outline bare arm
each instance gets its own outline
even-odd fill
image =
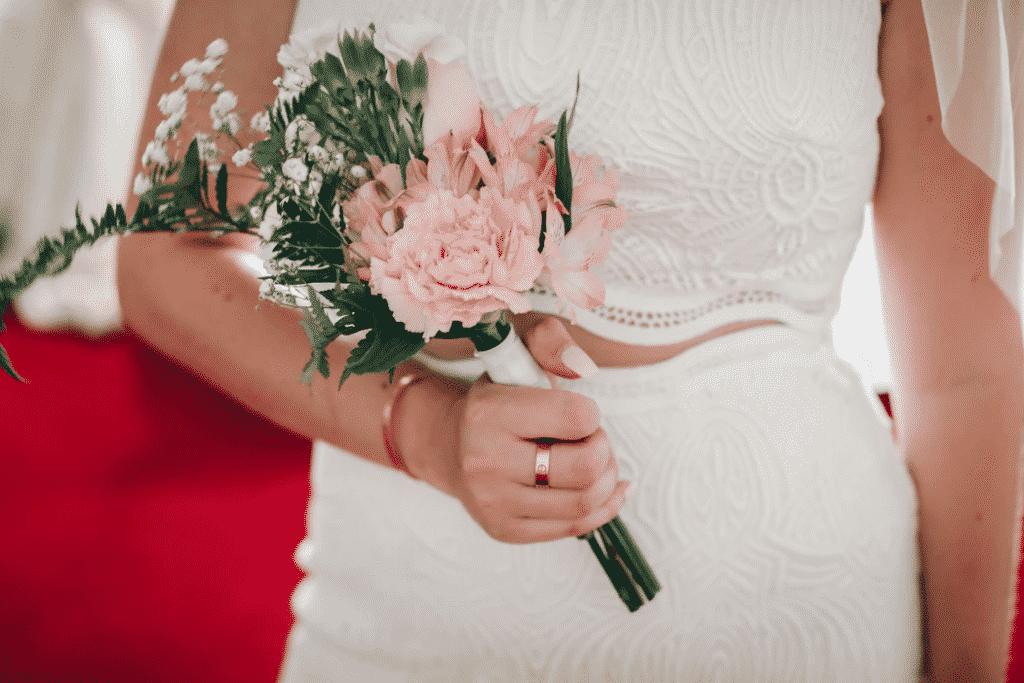
[[[1024,357],[1019,316],[989,276],[988,231],[994,183],[948,143],[941,129],[941,116],[920,0],[892,0],[886,12],[880,44],[880,73],[886,102],[880,121],[882,148],[874,204],[877,243],[885,319],[892,350],[895,381],[894,414],[898,446],[917,484],[928,663],[933,681],[1002,681],[1007,667],[1016,571],[1014,550],[1020,543],[1015,520],[1024,409]]]
[[[299,324],[300,312],[258,299],[259,282],[243,263],[256,249],[255,237],[240,235],[212,238],[200,233],[131,235],[120,243],[118,283],[125,323],[155,348],[182,363],[247,406],[295,433],[334,444],[355,455],[390,468],[381,430],[381,410],[390,392],[387,373],[350,376],[339,391],[337,383],[353,344],[338,340],[328,350],[332,378],[315,377],[310,388],[297,381],[311,349]],[[440,490],[457,497],[485,531],[498,540],[515,543],[537,542],[580,535],[612,520],[625,499],[626,482],[618,482],[618,470],[595,402],[572,392],[494,385],[484,377],[471,385],[428,372],[428,381],[411,385],[396,412],[396,444],[413,474]],[[274,57],[290,32],[294,2],[255,0],[211,3],[198,0],[179,0],[161,53],[144,128],[147,138],[161,118],[156,104],[171,73],[220,36],[230,43],[223,80],[238,95],[240,111],[258,112],[277,95],[271,79],[281,71]],[[552,447],[551,491],[539,491],[532,486],[537,437],[563,440]],[[541,357],[558,357],[553,346],[572,342],[559,325],[561,338],[538,325],[534,338],[549,346]],[[258,184],[229,178],[229,204],[249,201]],[[566,372],[560,364],[544,360],[552,372]],[[206,126],[206,111],[192,114]],[[193,131],[183,130],[178,133],[188,142]]]
[[[303,386],[297,381],[310,353],[308,341],[298,323],[301,313],[258,299],[259,283],[243,263],[243,257],[257,248],[257,238],[236,234],[212,240],[205,233],[131,235],[120,242],[118,285],[126,324],[155,348],[187,366],[246,405],[289,430],[312,439],[323,439],[381,464],[389,464],[380,428],[380,416],[388,384],[386,375],[350,376],[339,394],[336,387],[350,347],[338,342],[330,352],[332,380],[316,375],[312,386]],[[157,106],[160,95],[175,88],[169,77],[188,59],[202,56],[207,45],[218,37],[229,42],[222,80],[236,93],[244,120],[274,100],[277,91],[271,80],[282,71],[276,60],[277,49],[288,40],[294,9],[294,0],[238,0],[213,3],[181,0],[176,6],[158,62],[144,122],[141,147],[145,146],[163,116]],[[230,203],[248,201],[259,183],[239,177],[231,163]],[[209,101],[189,113],[200,125],[207,126]],[[437,379],[432,387],[441,397],[451,385]],[[195,131],[182,126],[178,139],[187,144]],[[132,213],[137,198],[132,197],[127,210]],[[346,419],[338,420],[341,405]],[[442,405],[435,400],[426,407]]]

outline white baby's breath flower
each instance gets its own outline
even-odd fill
[[[282,90],[292,92],[296,95],[310,85],[313,81],[311,74],[307,76],[303,73],[297,71],[289,70],[284,73],[283,79],[279,79],[278,87]]]
[[[295,150],[296,137],[305,144],[319,144],[321,137],[314,124],[304,115],[300,115],[291,122],[286,129],[285,134],[285,142],[287,151],[291,152]]]
[[[365,169],[359,165],[355,165],[350,168],[349,172],[354,178],[359,179],[365,178],[367,174]]]
[[[249,212],[250,210],[250,215],[253,220],[259,222],[262,218],[262,211],[259,206],[251,206]]]
[[[250,122],[250,127],[254,130],[264,133],[269,133],[271,129],[269,115],[266,111],[260,112],[253,115]]]
[[[204,73],[203,68],[203,62],[197,59],[193,58],[183,64],[179,71],[183,76],[187,77],[196,74],[200,74]]]
[[[240,120],[236,112],[229,112],[224,121],[228,133],[235,135],[238,131],[240,127]]]
[[[237,151],[232,157],[232,161],[239,167],[244,166],[250,162],[252,153],[250,149],[244,148]]]
[[[186,113],[186,109],[183,108],[171,113],[167,120],[168,125],[172,134],[176,131],[182,122]]]
[[[225,90],[225,86],[222,82],[218,81],[212,86],[211,90],[215,93],[220,93]]]
[[[285,131],[285,141],[286,151],[291,152],[295,150],[295,142],[301,116],[300,116],[289,123]]]
[[[162,114],[169,115],[182,111],[183,112],[187,105],[187,95],[184,88],[180,88],[176,90],[161,96],[158,102],[158,106]]]
[[[465,51],[464,43],[456,37],[447,35],[441,24],[422,14],[409,18],[405,18],[391,22],[374,33],[373,41],[375,46],[392,65],[403,59],[413,63],[421,51],[426,58],[432,58],[441,63],[445,64],[461,56]]]
[[[315,170],[311,170],[309,173],[307,191],[309,196],[314,197],[318,194],[322,186],[323,179],[323,175],[319,172]]]
[[[168,149],[163,143],[155,141],[149,141],[142,157],[142,164],[145,166],[154,163],[164,166],[170,166],[170,157]]]
[[[152,181],[150,177],[140,172],[135,178],[133,188],[134,195],[140,196],[152,188]]]
[[[283,163],[282,167],[282,171],[285,176],[297,182],[303,182],[307,179],[309,171],[307,167],[300,158],[290,158]]]
[[[327,168],[331,160],[331,155],[324,148],[317,144],[310,144],[306,150],[307,158],[311,159],[316,165]]]
[[[218,161],[219,155],[219,151],[211,136],[205,133],[198,133],[196,137],[200,159],[210,164],[212,170],[212,164]]]
[[[321,139],[321,137],[314,124],[304,117],[303,118],[298,129],[298,136],[300,140],[308,145],[315,145],[319,143]]]
[[[186,77],[185,82],[183,87],[187,90],[192,91],[206,91],[209,87],[207,82],[200,73],[194,73]]]
[[[232,110],[237,106],[238,100],[237,96],[231,90],[225,90],[220,92],[216,100],[210,109],[211,117],[218,118],[223,118]]]
[[[172,124],[170,120],[164,120],[157,125],[155,133],[155,139],[159,141],[166,141],[170,137],[172,130]]]
[[[218,162],[208,162],[208,168],[211,173],[215,173],[219,172],[220,168],[221,168],[222,164]]]
[[[283,217],[278,213],[276,201],[268,207],[258,228],[257,233],[263,240],[269,242],[275,230],[279,228],[283,225]]]
[[[200,64],[201,72],[205,75],[212,73],[220,66],[222,59],[206,58]]]
[[[206,49],[205,56],[207,58],[221,58],[228,52],[228,44],[223,38],[218,38],[209,44]]]

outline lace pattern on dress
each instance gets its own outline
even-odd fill
[[[879,148],[877,121],[883,102],[876,64],[881,8],[876,1],[822,0],[763,4],[751,9],[745,3],[632,0],[451,2],[447,0],[351,1],[341,11],[329,3],[303,0],[295,25],[314,26],[333,15],[345,26],[360,26],[392,15],[421,13],[439,22],[467,46],[464,61],[482,99],[500,119],[523,104],[538,104],[541,117],[554,119],[572,105],[578,73],[581,87],[569,145],[580,154],[599,154],[620,178],[619,198],[629,214],[624,225],[613,232],[609,257],[595,270],[608,290],[604,308],[578,321],[593,333],[628,344],[666,344],[692,338],[726,322],[770,317],[793,325],[827,327],[836,309],[845,273],[863,228],[864,210],[874,186]],[[540,311],[553,312],[550,292],[529,295]],[[644,323],[658,311],[664,326],[649,329]],[[762,307],[751,296],[764,296]]]

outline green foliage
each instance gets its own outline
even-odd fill
[[[219,213],[224,216],[228,215],[227,200],[227,178],[228,176],[226,164],[222,164],[218,172],[216,180],[216,196]]]
[[[395,318],[384,298],[371,292],[362,282],[317,293],[312,286],[307,286],[311,308],[304,309],[305,319],[299,323],[305,331],[312,350],[310,359],[303,370],[301,381],[307,384],[312,381],[314,373],[319,372],[325,379],[331,375],[326,352],[327,346],[341,335],[353,335],[366,329],[367,333],[351,351],[339,383],[339,390],[347,378],[354,374],[378,373],[387,371],[392,379],[396,367],[411,358],[425,346],[422,334],[410,332]],[[342,316],[332,325],[319,298],[324,297]]]
[[[567,122],[566,113],[562,112],[555,137],[555,156],[556,178],[555,188],[556,196],[563,204],[569,213],[563,216],[563,221],[565,226],[564,231],[567,236],[571,228],[571,209],[573,186],[572,170],[568,152],[567,133]]]
[[[0,316],[6,310],[15,297],[40,277],[57,275],[70,267],[75,252],[105,236],[138,232],[196,230],[248,231],[253,225],[248,211],[240,212],[239,218],[232,218],[227,211],[227,169],[223,164],[217,174],[213,200],[209,197],[208,168],[200,159],[198,144],[194,138],[182,162],[154,169],[151,176],[154,186],[142,195],[132,219],[128,221],[123,204],[107,205],[101,219],[90,219],[91,229],[84,222],[77,207],[75,228],[62,230],[57,238],[44,237],[36,244],[32,256],[24,260],[21,266],[13,275],[0,279]],[[0,346],[0,368],[19,381],[25,381],[15,370],[6,351]]]
[[[126,222],[124,207],[108,205],[101,220],[92,219],[92,231],[88,229],[81,218],[80,211],[76,207],[76,228],[62,230],[58,238],[44,237],[36,244],[33,257],[24,260],[21,266],[13,275],[0,279],[0,318],[4,314],[15,297],[30,286],[38,277],[55,275],[67,269],[71,264],[74,253],[84,246],[93,244],[103,236],[127,232],[131,226]],[[16,372],[6,351],[0,345],[0,366],[8,375],[22,382],[27,381]],[[0,332],[4,328],[0,322]]]

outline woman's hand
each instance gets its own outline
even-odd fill
[[[515,317],[516,333],[520,333],[524,344],[540,367],[545,371],[553,388],[557,386],[556,377],[572,379],[591,376],[598,372],[598,368],[591,358],[577,344],[569,334],[563,322],[555,316],[539,316],[527,313]]]
[[[494,539],[511,543],[532,543],[582,535],[614,519],[625,500],[627,483],[618,480],[618,467],[605,431],[600,426],[600,412],[594,400],[572,392],[497,385],[484,376],[477,380],[457,405],[459,445],[452,478],[452,489],[474,519]],[[555,377],[577,378],[586,373],[589,359],[569,336],[562,322],[552,317],[528,327],[523,342],[556,387]],[[550,441],[549,488],[534,486],[537,440]],[[580,372],[574,371],[563,359],[563,351],[572,348],[567,358]]]
[[[494,539],[511,543],[532,543],[582,535],[612,520],[624,502],[627,482],[619,482],[617,463],[605,432],[600,426],[600,412],[594,400],[569,391],[494,384],[486,374],[471,384],[435,379],[409,387],[396,428],[399,447],[413,476],[460,500],[471,516]],[[551,319],[523,326],[526,345],[553,382],[556,376],[575,378],[581,376],[561,360],[562,351],[571,346],[584,357],[559,320]],[[550,442],[549,488],[535,487],[535,468],[538,441]]]
[[[476,522],[495,540],[516,544],[540,542],[582,535],[612,520],[625,501],[627,482],[619,481],[617,464],[606,433],[600,426],[600,413],[594,400],[571,392],[494,384],[484,374],[455,405],[451,414],[457,434],[450,488]],[[550,444],[549,487],[535,487],[536,440],[555,440]]]

